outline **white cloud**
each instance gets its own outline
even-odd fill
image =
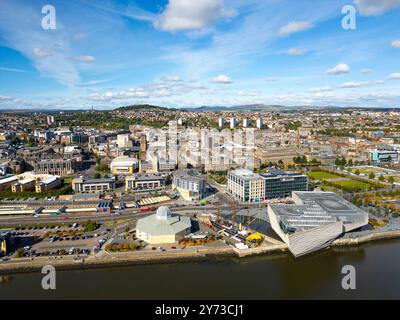
[[[232,17],[237,14],[235,11],[227,9],[223,7],[223,0],[169,0],[169,2],[157,21],[153,25],[158,29],[171,32],[197,30],[209,27],[219,18],[223,17],[228,18]]]
[[[395,8],[400,6],[400,0],[354,0],[354,3],[357,5],[358,9],[362,15],[367,16],[371,16],[383,14]]]
[[[325,87],[316,88],[312,88],[308,90],[309,92],[313,93],[317,93],[328,92],[333,90],[333,88],[329,86],[325,86]]]
[[[288,54],[291,55],[302,55],[306,52],[303,50],[295,48],[292,48],[288,50]]]
[[[296,33],[308,30],[312,28],[313,26],[310,22],[304,21],[293,21],[288,24],[288,25],[281,27],[279,31],[279,35],[285,37],[290,35]]]
[[[49,50],[37,48],[34,48],[33,51],[33,55],[37,57],[42,58],[47,57],[51,55],[51,52]]]
[[[327,70],[326,73],[332,75],[345,74],[350,72],[350,67],[346,64],[344,63],[340,63],[334,67]]]
[[[346,82],[341,85],[340,84],[340,88],[353,88],[366,87],[371,85],[371,83],[367,82],[356,82],[352,81],[350,82]]]
[[[76,57],[76,59],[82,62],[92,62],[96,61],[96,57],[89,55],[82,55],[84,56],[80,56]]]
[[[400,48],[400,39],[396,39],[398,40],[395,40],[391,42],[391,46],[394,48]]]
[[[166,77],[161,78],[162,81],[169,82],[179,82],[183,80],[178,76],[168,76]]]
[[[400,72],[396,72],[398,73],[392,73],[390,76],[389,74],[389,79],[400,79]]]
[[[22,73],[27,71],[19,69],[4,67],[0,67],[0,71],[16,72]]]
[[[1,96],[0,94],[0,102],[10,101],[14,99],[11,97],[5,96]]]
[[[361,73],[367,75],[365,74],[369,74],[372,73],[372,69],[368,68],[364,68],[366,69],[361,69],[360,71]]]
[[[51,78],[66,86],[73,86],[79,84],[80,80],[80,74],[73,62],[72,50],[69,43],[70,36],[69,29],[63,25],[64,21],[57,21],[57,32],[44,31],[40,26],[40,22],[43,17],[40,11],[36,9],[26,2],[20,1],[3,1],[0,13],[0,30],[2,41],[2,45],[17,51],[27,58],[31,60],[32,64],[39,72],[42,77]]]
[[[220,75],[216,77],[212,80],[212,82],[222,84],[228,84],[233,83],[232,79],[229,76],[225,75]]]
[[[269,77],[265,79],[265,81],[270,82],[274,82],[279,81],[279,78],[275,77]]]
[[[247,92],[242,90],[238,92],[238,95],[241,96],[247,96],[251,97],[260,96],[262,92],[258,90],[254,90]]]

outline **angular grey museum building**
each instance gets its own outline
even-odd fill
[[[298,257],[329,246],[334,239],[345,233],[361,227],[368,224],[368,214],[339,196],[332,192],[307,192],[293,191],[292,197],[295,204],[270,204],[268,208],[268,214],[272,228],[287,245],[294,256]]]

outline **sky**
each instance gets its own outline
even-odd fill
[[[0,109],[90,109],[108,109],[135,104],[152,104],[168,107],[228,106],[255,104],[295,106],[382,107],[400,107],[400,0],[95,0],[0,0]],[[343,19],[346,25],[354,21],[353,29],[343,28]],[[48,12],[46,5],[54,7],[54,16]]]

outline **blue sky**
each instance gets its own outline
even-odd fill
[[[169,107],[195,107],[205,105],[235,105],[259,103],[289,105],[384,107],[400,107],[400,0],[139,0],[109,0],[103,1],[71,0],[0,0],[0,109],[43,108],[86,109],[93,106],[97,109],[106,109],[137,103],[149,103]],[[341,8],[346,5],[352,5],[356,11],[356,30],[343,30]],[[41,25],[44,15],[41,11],[44,5],[52,5],[56,11],[56,30],[44,30]]]

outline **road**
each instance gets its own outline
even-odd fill
[[[135,209],[126,209],[123,214],[94,214],[70,215],[48,216],[41,216],[36,218],[31,216],[17,217],[0,217],[0,225],[3,226],[30,225],[45,224],[68,223],[83,222],[89,220],[95,220],[104,222],[133,219],[155,213],[155,211],[151,211],[143,213],[140,212]],[[183,213],[186,211],[204,211],[208,213],[214,210],[228,210],[233,208],[230,206],[210,206],[204,207],[194,206],[178,207],[170,206],[171,210],[174,212],[179,212]]]

